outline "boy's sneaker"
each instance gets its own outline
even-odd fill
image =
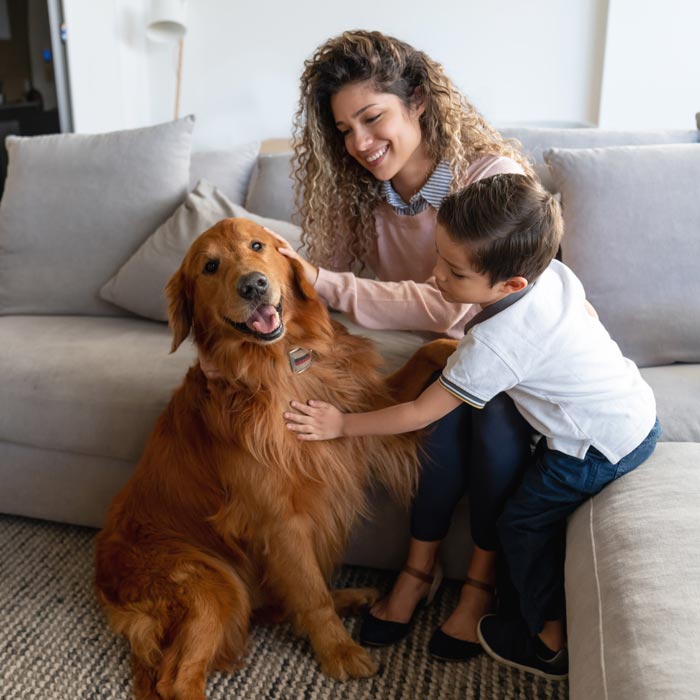
[[[480,642],[487,654],[500,663],[529,672],[541,677],[552,680],[565,680],[568,675],[568,654],[565,647],[558,652],[538,653],[538,648],[546,647],[536,638],[532,638],[522,621],[505,619],[496,615],[487,615],[480,620],[477,630]]]

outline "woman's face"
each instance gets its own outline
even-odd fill
[[[399,97],[390,93],[376,92],[368,82],[347,84],[331,98],[331,105],[336,127],[343,137],[347,152],[379,180],[392,180],[408,166],[425,160],[422,136],[419,119],[424,110],[423,104],[407,108]]]

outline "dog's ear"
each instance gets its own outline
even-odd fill
[[[317,298],[317,294],[312,284],[307,281],[303,266],[295,259],[289,259],[292,268],[295,288],[295,290],[301,298],[306,300]]]
[[[168,299],[168,322],[173,335],[173,339],[170,352],[173,353],[188,336],[192,327],[193,317],[191,292],[187,289],[186,276],[181,266],[176,273],[172,276],[165,287],[166,295]]]

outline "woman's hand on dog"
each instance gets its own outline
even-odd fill
[[[288,241],[278,234],[268,228],[262,227],[269,233],[276,238],[281,245],[276,249],[284,256],[295,260],[301,264],[307,281],[313,286],[318,278],[319,269],[313,265],[292,248]]]
[[[296,401],[290,403],[291,407],[301,413],[285,413],[284,418],[288,421],[286,425],[289,430],[298,433],[298,440],[327,440],[344,436],[344,414],[331,404],[315,400],[310,400],[307,405]]]

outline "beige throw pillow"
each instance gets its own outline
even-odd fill
[[[110,302],[144,317],[160,321],[167,321],[167,303],[164,293],[165,284],[179,266],[185,254],[196,237],[222,219],[233,217],[247,218],[267,227],[286,238],[295,249],[299,247],[300,228],[290,223],[253,215],[241,206],[233,203],[215,187],[205,180],[201,180],[193,191],[186,196],[185,200],[175,211],[143,244],[121,268],[101,289],[100,296]]]

